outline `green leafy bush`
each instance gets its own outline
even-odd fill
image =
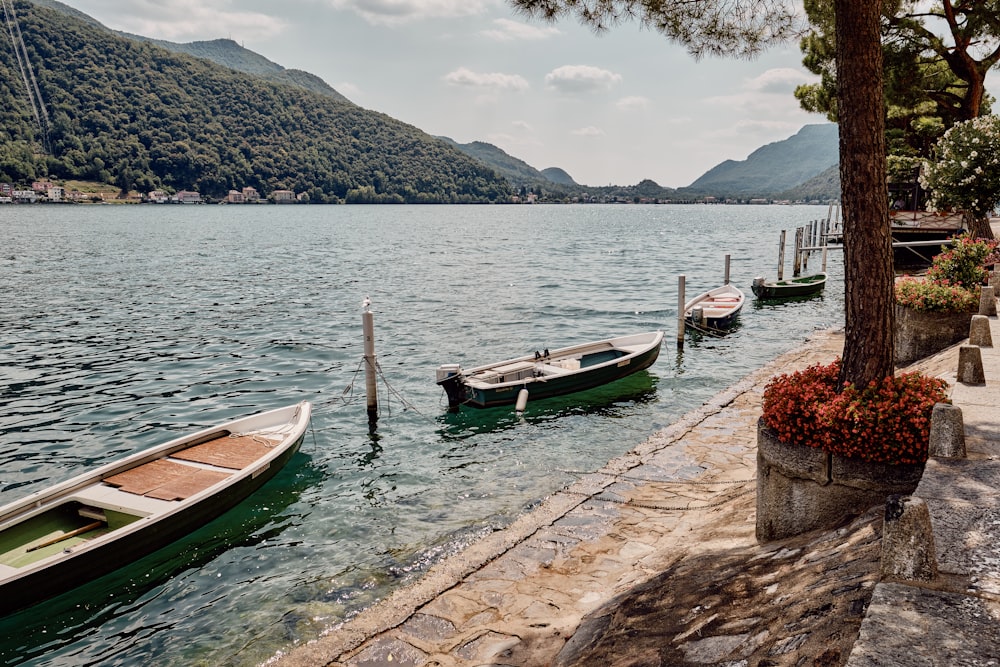
[[[956,236],[951,247],[935,256],[925,279],[905,278],[896,281],[894,290],[896,303],[919,311],[962,312],[974,311],[978,308],[981,284],[990,276],[986,267],[997,261],[997,241],[974,238],[970,233]]]
[[[909,277],[898,279],[895,285],[895,299],[897,304],[925,312],[972,312],[977,310],[979,305],[979,289],[973,290],[950,284],[946,281],[933,281]]]
[[[935,147],[935,161],[925,161],[920,177],[920,185],[930,193],[929,210],[966,210],[976,218],[985,219],[1000,201],[1000,117],[993,115],[985,115],[954,125],[940,137]]]
[[[982,285],[989,275],[985,265],[997,247],[996,240],[975,239],[970,233],[955,237],[950,248],[935,256],[927,274],[928,280],[948,283],[969,289]]]
[[[907,373],[873,382],[861,390],[850,384],[841,391],[836,390],[841,366],[838,360],[828,365],[814,365],[802,371],[775,376],[764,390],[762,419],[765,425],[774,430],[778,438],[786,443],[819,448],[830,453],[871,462],[893,464],[923,463],[927,459],[931,413],[935,403],[947,401],[946,382],[917,373]]]

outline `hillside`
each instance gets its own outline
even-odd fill
[[[219,198],[230,189],[251,186],[266,194],[280,188],[308,194],[310,201],[399,202],[478,202],[507,200],[512,193],[509,184],[487,166],[414,127],[332,96],[270,81],[147,42],[114,34],[93,21],[21,0],[14,0],[13,6],[47,114],[46,133],[39,132],[10,38],[0,42],[0,181],[26,182],[41,177],[95,180],[145,192],[156,188],[191,189]],[[48,143],[50,156],[40,155],[41,144]]]
[[[707,172],[682,191],[711,193],[717,196],[774,196],[800,185],[839,162],[838,128],[835,124],[805,125],[797,134],[788,139],[763,146],[752,153],[743,161],[726,160]]]
[[[0,181],[25,182],[42,176],[94,180],[146,191],[156,188],[195,189],[214,198],[249,184],[265,194],[278,188],[308,193],[310,201],[398,202],[403,201],[497,201],[528,190],[546,201],[697,201],[707,196],[723,198],[831,199],[839,197],[839,181],[820,174],[838,159],[836,125],[808,125],[791,138],[759,148],[744,161],[726,160],[683,189],[665,188],[648,179],[633,186],[584,186],[558,166],[539,170],[485,141],[460,144],[444,137],[435,138],[384,115],[359,108],[317,76],[307,72],[288,69],[227,39],[178,44],[112,31],[90,17],[56,0],[18,0],[13,3],[49,115],[48,142],[53,152],[47,160],[39,155],[40,134],[35,126],[9,38],[0,42],[0,130],[7,141],[0,143]]]
[[[221,39],[183,43],[177,43],[149,38],[144,36],[111,30],[93,18],[57,0],[31,0],[36,4],[75,18],[113,34],[151,43],[171,51],[182,53],[211,61],[234,70],[258,76],[275,82],[294,85],[347,102],[349,100],[320,78],[302,70],[287,69],[261,55],[247,49],[230,39]]]
[[[841,188],[839,169],[839,164],[835,164],[826,170],[803,183],[789,190],[780,193],[777,198],[795,201],[824,200],[839,200]]]

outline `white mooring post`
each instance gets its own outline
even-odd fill
[[[370,309],[371,300],[366,295],[363,305],[364,310],[362,315],[364,342],[364,356],[367,409],[370,425],[377,421],[378,409],[376,367],[376,361],[374,339],[373,315]]]
[[[677,337],[677,348],[682,349],[684,344],[685,324],[684,309],[685,311],[685,283],[686,279],[684,273],[678,276],[678,296]]]

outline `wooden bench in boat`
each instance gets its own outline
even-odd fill
[[[152,461],[104,479],[102,484],[82,491],[75,496],[101,507],[110,502],[111,507],[130,509],[151,513],[164,508],[163,503],[182,500],[198,493],[227,478],[236,472],[252,465],[271,452],[273,446],[281,440],[277,435],[273,441],[259,435],[236,436],[227,434],[174,453],[168,457]]]

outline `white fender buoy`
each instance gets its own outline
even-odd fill
[[[528,399],[529,393],[526,388],[522,388],[518,393],[516,402],[515,407],[516,412],[520,413],[525,410]]]

